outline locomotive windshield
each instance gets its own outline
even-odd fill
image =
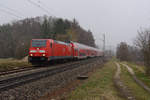
[[[46,41],[48,40],[32,40],[32,47],[45,47],[46,45]]]

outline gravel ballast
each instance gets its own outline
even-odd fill
[[[77,78],[78,75],[83,75],[89,72],[94,68],[97,67],[98,64],[102,64],[102,60],[98,58],[99,59],[97,59],[92,63],[83,65],[79,67],[72,70],[69,70],[58,74],[41,79],[37,81],[32,82],[21,86],[19,86],[13,89],[7,90],[9,91],[4,91],[0,93],[0,100],[35,100],[39,99],[39,97],[43,96],[47,93],[53,92],[55,90],[62,87],[68,83],[72,81]]]

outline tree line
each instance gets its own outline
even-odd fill
[[[122,43],[118,44],[116,54],[117,58],[122,61],[126,61],[139,62],[137,61],[142,62],[143,61],[143,57],[142,53],[139,48],[138,48],[135,46],[128,45],[126,42],[120,42]]]
[[[16,58],[22,58],[28,55],[28,49],[30,45],[30,40],[34,38],[43,38],[47,39],[49,38],[66,42],[67,41],[74,41],[85,44],[91,46],[95,47],[95,41],[94,39],[91,31],[83,29],[75,19],[72,21],[66,19],[51,17],[45,16],[41,16],[43,17],[27,18],[22,20],[16,21],[14,21],[11,23],[0,25],[0,46],[1,50],[0,54],[0,58],[7,58],[11,57]]]
[[[117,47],[117,53],[116,51],[117,58],[121,60],[122,61],[131,61],[136,62],[138,61],[143,62],[146,67],[146,71],[147,75],[150,75],[150,29],[146,29],[138,31],[138,33],[137,37],[136,37],[134,42],[134,46],[130,46],[126,43],[125,42],[121,42]]]

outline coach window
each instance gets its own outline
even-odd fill
[[[76,52],[79,50],[75,49],[75,53]]]
[[[50,48],[52,48],[52,41],[50,44]]]

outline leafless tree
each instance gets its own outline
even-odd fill
[[[130,59],[130,58],[129,54],[130,56],[127,43],[123,42],[121,42],[117,47],[117,53],[116,51],[117,57],[117,58],[121,60],[122,61],[129,61]]]
[[[144,63],[147,69],[146,71],[149,76],[150,74],[150,30],[148,29],[144,29],[146,30],[142,30],[138,31],[138,36],[136,38],[135,42],[136,46],[138,46],[143,54],[144,58]]]
[[[132,46],[128,45],[129,54],[130,58],[130,61],[135,63],[142,64],[143,62],[143,55],[139,48],[135,46]]]

